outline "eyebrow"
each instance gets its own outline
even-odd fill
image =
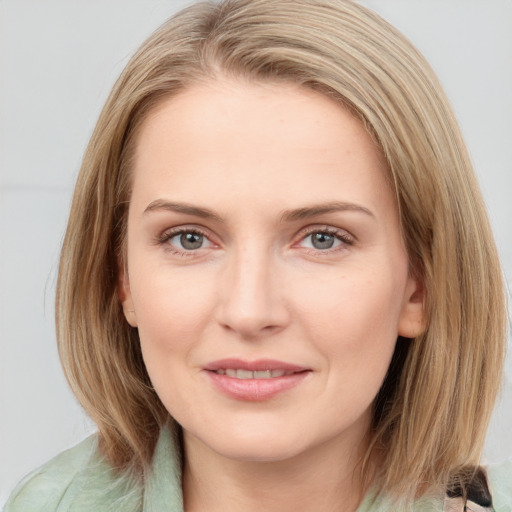
[[[151,212],[158,211],[168,211],[180,213],[198,217],[210,219],[218,221],[224,221],[221,217],[209,209],[195,206],[187,203],[177,202],[172,202],[161,199],[154,200],[146,208],[143,213],[144,215]]]
[[[283,212],[281,219],[284,222],[291,222],[321,215],[343,211],[351,211],[360,212],[371,217],[375,218],[375,215],[367,208],[354,203],[337,201],[328,202]]]
[[[334,201],[285,211],[281,215],[281,222],[291,222],[305,219],[321,215],[343,211],[351,211],[360,212],[371,217],[375,218],[375,215],[367,208],[357,204],[348,202]],[[200,207],[187,203],[169,201],[162,199],[157,199],[149,204],[143,212],[144,215],[156,211],[169,211],[213,220],[224,223],[224,219],[213,211],[207,208]]]

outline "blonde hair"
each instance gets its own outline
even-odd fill
[[[98,426],[102,451],[113,467],[139,473],[149,465],[159,431],[169,416],[151,385],[141,356],[137,331],[129,326],[123,315],[118,296],[119,265],[123,265],[123,246],[130,195],[130,166],[139,127],[152,107],[201,80],[214,80],[220,75],[256,81],[291,81],[331,97],[358,117],[384,153],[396,195],[412,272],[421,278],[425,289],[426,333],[414,340],[400,339],[388,375],[376,400],[370,446],[362,467],[364,472],[375,451],[384,451],[384,465],[372,482],[376,489],[408,499],[447,484],[450,476],[462,468],[478,464],[490,415],[498,392],[504,355],[506,321],[504,288],[497,253],[483,203],[463,139],[444,93],[429,65],[404,36],[373,12],[349,0],[229,0],[194,4],[171,18],[142,45],[123,71],[103,109],[86,152],[78,179],[60,261],[56,310],[60,354],[68,380],[80,402]]]

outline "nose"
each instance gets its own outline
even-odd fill
[[[243,339],[252,340],[264,337],[282,331],[288,324],[290,320],[290,312],[287,306],[283,284],[283,276],[274,257],[262,248],[245,246],[233,254],[226,267],[223,281],[220,292],[221,298],[218,309],[218,320],[222,327],[236,334]]]

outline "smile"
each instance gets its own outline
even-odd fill
[[[312,369],[276,360],[245,361],[238,359],[224,359],[210,363],[204,368],[205,372],[214,388],[226,397],[240,401],[261,402],[282,394],[298,386],[312,374]]]
[[[242,379],[270,379],[293,374],[297,372],[291,371],[287,371],[282,369],[268,370],[262,370],[252,371],[244,369],[224,369],[220,368],[214,372],[219,375],[224,375],[231,378]]]

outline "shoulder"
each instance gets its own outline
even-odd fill
[[[493,502],[496,512],[512,512],[512,459],[498,464],[494,464],[487,467],[487,471],[489,480],[490,488],[493,498]]]
[[[23,479],[13,491],[5,507],[3,512],[89,512],[93,510],[99,512],[114,510],[125,512],[138,510],[140,501],[140,494],[136,485],[132,485],[126,478],[117,477],[99,454],[98,449],[97,436],[93,435],[72,448],[63,452]]]
[[[55,510],[79,471],[84,467],[91,456],[96,450],[96,436],[91,436],[72,448],[63,452],[42,466],[25,477],[14,490],[7,503],[4,512]]]

